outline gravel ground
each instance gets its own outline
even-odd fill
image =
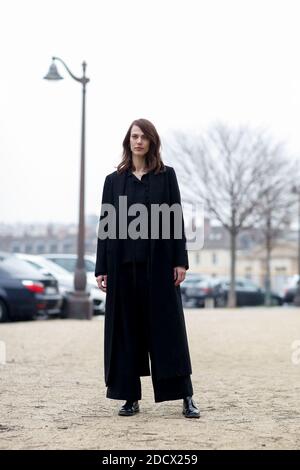
[[[90,321],[54,319],[0,324],[0,340],[6,345],[6,363],[0,366],[0,389],[1,397],[0,420],[0,449],[7,449],[181,449],[300,449],[300,364],[292,362],[293,342],[300,339],[300,308],[271,308],[217,309],[186,309],[185,313],[193,370],[194,397],[201,411],[201,418],[193,421],[183,417],[181,400],[154,403],[151,377],[142,377],[143,397],[140,403],[141,412],[133,417],[118,417],[117,412],[122,402],[107,399],[103,376],[103,317],[97,317]]]

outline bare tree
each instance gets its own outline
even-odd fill
[[[284,148],[283,144],[273,142],[265,130],[242,127],[233,129],[221,123],[217,123],[211,127],[205,135],[192,136],[182,132],[176,132],[172,143],[164,144],[167,149],[168,157],[174,164],[182,185],[182,195],[184,200],[197,201],[203,202],[207,212],[220,222],[230,235],[230,251],[231,263],[230,274],[231,282],[228,300],[228,306],[233,308],[236,304],[235,284],[237,236],[243,228],[257,222],[262,216],[262,201],[266,198],[275,179],[280,177],[280,169],[284,160],[283,154]]]
[[[271,253],[279,237],[282,237],[283,232],[290,227],[294,214],[296,200],[292,198],[291,193],[293,186],[299,179],[299,172],[297,162],[287,161],[283,158],[277,158],[277,166],[276,173],[269,180],[269,186],[262,198],[259,202],[255,211],[258,220],[254,224],[260,231],[264,240],[266,256],[265,259],[265,286],[266,290],[265,305],[271,305]]]

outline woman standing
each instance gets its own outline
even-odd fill
[[[137,119],[131,124],[123,142],[123,157],[116,171],[106,177],[103,190],[97,249],[97,255],[95,273],[98,287],[107,293],[104,332],[104,358],[105,380],[108,398],[126,401],[119,411],[120,416],[130,416],[139,411],[139,401],[141,397],[141,376],[151,376],[155,402],[183,399],[183,413],[185,417],[199,418],[200,414],[192,397],[193,389],[190,376],[192,371],[180,290],[180,283],[184,280],[186,271],[189,267],[182,211],[180,216],[181,238],[174,237],[175,223],[175,216],[170,210],[168,216],[171,223],[169,237],[163,237],[161,227],[167,223],[166,215],[162,212],[162,223],[159,227],[159,234],[153,237],[151,230],[156,228],[151,211],[152,207],[163,204],[169,208],[175,203],[181,209],[180,193],[174,169],[163,164],[160,154],[160,138],[153,124],[145,119]],[[109,227],[105,237],[102,230],[109,225],[104,216],[106,203],[115,210],[116,231]],[[135,203],[147,208],[147,217],[139,220],[138,226],[132,215]],[[142,236],[138,237],[130,235],[130,229],[139,227]],[[120,227],[124,225],[124,217],[128,216],[124,226],[129,230],[121,236]],[[151,374],[149,364],[149,354],[151,362]],[[128,207],[124,207],[124,199]]]

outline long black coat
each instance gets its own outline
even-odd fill
[[[150,277],[149,286],[150,336],[153,347],[151,360],[155,361],[157,379],[188,375],[192,373],[181,295],[180,286],[174,287],[174,266],[184,266],[189,269],[183,218],[182,216],[183,235],[181,239],[161,239],[150,239]],[[102,240],[98,237],[95,275],[107,274],[107,288],[104,333],[104,360],[105,382],[108,386],[112,366],[112,355],[115,343],[118,339],[114,333],[118,316],[117,301],[119,280],[120,244],[118,238]],[[181,203],[180,193],[175,172],[172,167],[165,165],[165,171],[155,174],[152,170],[149,175],[149,197],[150,203],[171,205],[175,203]],[[110,203],[115,207],[118,222],[119,196],[124,195],[126,176],[126,172],[119,174],[115,171],[106,177],[103,190],[102,203]],[[149,364],[146,360],[138,372],[140,376],[150,375]]]

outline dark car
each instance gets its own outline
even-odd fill
[[[235,282],[236,302],[236,306],[256,306],[265,304],[266,291],[250,280],[245,278],[237,278]],[[227,306],[228,295],[230,287],[230,281],[226,280],[215,286],[214,291],[217,306]],[[271,291],[271,304],[279,306],[283,304],[283,300],[281,296],[275,292]]]
[[[204,306],[207,298],[212,299],[215,307],[223,307],[227,305],[229,289],[230,289],[230,281],[226,279],[211,278],[197,282],[187,288],[185,292],[185,301],[191,301],[198,307]],[[236,306],[255,306],[264,304],[266,292],[250,280],[242,278],[238,278],[235,283],[236,301]],[[271,292],[271,301],[272,305],[283,305],[283,298],[277,293]]]
[[[197,283],[205,280],[210,278],[212,277],[204,274],[195,273],[191,272],[192,273],[187,272],[184,280],[180,285],[181,294],[184,302],[185,300],[186,289],[193,286]]]
[[[217,303],[217,299],[215,287],[216,285],[220,284],[221,280],[219,278],[207,276],[201,276],[197,277],[195,276],[185,281],[184,280],[185,284],[182,296],[183,301],[183,305],[187,307],[189,306],[204,307],[206,303],[207,299],[213,299],[215,306]]]
[[[57,281],[51,276],[47,276],[42,274],[37,270],[30,266],[24,261],[19,259],[13,255],[0,253],[0,322],[21,319],[32,319],[41,314],[45,315],[60,314],[62,302],[62,295],[59,294]]]

